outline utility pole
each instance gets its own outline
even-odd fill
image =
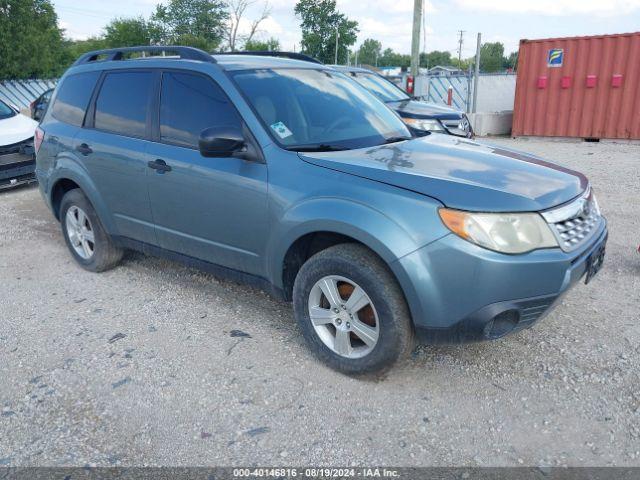
[[[475,61],[474,83],[473,88],[473,105],[472,112],[476,114],[477,105],[478,87],[479,79],[480,63],[481,41],[481,33],[478,33],[477,38],[477,45]]]
[[[419,72],[420,37],[423,6],[423,0],[414,0],[413,24],[412,35],[411,64],[411,74],[414,78],[414,81]]]
[[[338,63],[338,51],[339,33],[339,28],[340,27],[336,26],[336,37],[335,44],[336,42],[335,49],[335,55],[334,64],[337,65]]]
[[[460,30],[459,33],[459,40],[458,57],[459,63],[457,68],[462,69],[461,66],[462,48],[464,40],[463,41],[463,36],[465,32],[464,30]]]

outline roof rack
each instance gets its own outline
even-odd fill
[[[202,61],[212,63],[216,63],[212,56],[204,51],[196,48],[183,46],[137,46],[135,47],[128,47],[108,49],[92,51],[86,53],[81,56],[74,62],[73,66],[99,61],[118,61],[126,59],[126,54],[137,52],[160,53],[166,53],[177,54],[179,57],[172,56],[167,58],[175,58]]]
[[[231,51],[229,52],[215,52],[211,55],[245,55],[264,56],[281,57],[310,62],[318,64],[324,64],[319,60],[306,54],[294,52],[270,51]]]

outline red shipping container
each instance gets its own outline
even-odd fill
[[[624,34],[520,41],[512,132],[513,136],[548,136],[589,138],[640,139],[640,32]],[[540,88],[539,80],[546,76],[545,88]]]

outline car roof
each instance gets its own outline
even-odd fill
[[[339,65],[331,65],[330,67],[334,69],[342,72],[353,73],[361,73],[376,74],[377,76],[377,72],[364,68],[360,67],[347,66]]]
[[[264,51],[258,52],[218,53],[209,53],[193,47],[162,45],[106,49],[88,52],[80,56],[69,69],[74,71],[101,70],[116,68],[147,65],[154,61],[154,66],[164,66],[176,62],[197,62],[217,64],[223,69],[228,71],[239,70],[279,68],[331,69],[308,55],[292,52],[276,52]],[[155,53],[156,55],[146,56],[145,53]],[[130,54],[142,55],[131,58]]]
[[[218,55],[214,54],[213,58],[220,67],[228,71],[279,68],[295,68],[318,69],[330,69],[330,67],[317,63],[306,61],[280,57],[263,55],[256,55],[244,54],[240,55],[226,54],[222,54]]]

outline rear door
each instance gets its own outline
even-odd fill
[[[232,103],[214,80],[208,76],[192,72],[168,69],[162,76],[156,140],[148,149],[151,161],[166,165],[170,170],[151,169],[148,175],[149,195],[159,243],[163,248],[244,272],[260,275],[264,269],[263,257],[265,240],[267,236],[267,164],[235,158],[204,158],[198,150],[198,138],[204,129],[220,125],[242,125],[242,120]]]
[[[106,72],[102,77],[100,86],[88,113],[85,127],[76,135],[74,148],[83,159],[90,176],[112,215],[118,232],[109,232],[150,244],[157,244],[147,190],[147,151],[151,130],[151,111],[158,86],[159,71],[147,70],[117,70]]]

